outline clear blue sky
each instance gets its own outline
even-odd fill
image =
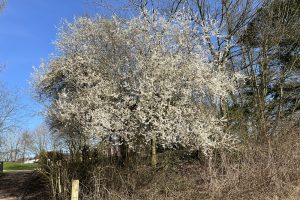
[[[26,115],[24,122],[24,128],[31,130],[42,122],[42,118],[35,114],[41,110],[41,106],[34,101],[29,93],[30,87],[28,83],[31,75],[33,66],[38,66],[42,58],[47,59],[48,55],[54,51],[52,43],[56,38],[57,28],[62,20],[63,19],[72,20],[76,16],[91,13],[95,13],[95,9],[91,4],[87,4],[87,0],[8,0],[7,6],[0,15],[0,63],[7,65],[4,71],[0,73],[0,79],[10,90],[14,91],[19,90],[20,92],[19,98],[21,104],[25,105],[23,111]]]

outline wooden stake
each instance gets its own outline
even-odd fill
[[[72,187],[71,200],[78,200],[79,198],[79,180],[72,180]]]
[[[156,168],[157,162],[157,156],[156,141],[156,136],[154,132],[152,137],[151,152],[151,164],[153,168]]]

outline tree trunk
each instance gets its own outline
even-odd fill
[[[23,153],[23,162],[25,162],[25,154],[26,150],[24,146]]]

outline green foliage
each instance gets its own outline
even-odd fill
[[[37,164],[33,164],[29,163],[27,164],[15,162],[4,162],[4,170],[11,171],[26,170],[35,170],[37,168]]]

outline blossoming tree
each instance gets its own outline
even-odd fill
[[[232,148],[236,139],[223,131],[223,123],[224,119],[218,116],[219,103],[218,99],[227,97],[229,93],[235,91],[235,82],[238,76],[230,76],[209,61],[207,49],[199,37],[199,28],[187,17],[179,12],[171,21],[156,13],[143,15],[129,20],[123,20],[116,18],[109,19],[80,17],[72,23],[66,22],[60,31],[59,38],[56,44],[58,51],[57,55],[51,58],[47,63],[43,63],[34,75],[34,87],[38,94],[45,96],[48,101],[48,117],[58,131],[68,134],[81,134],[88,138],[92,136],[98,138],[102,141],[106,141],[113,137],[117,137],[132,150],[136,150],[138,146],[144,146],[151,143],[152,165],[155,166],[157,162],[156,153],[157,144],[167,148],[182,147],[192,150],[201,150],[207,154],[211,148],[223,147]]]

